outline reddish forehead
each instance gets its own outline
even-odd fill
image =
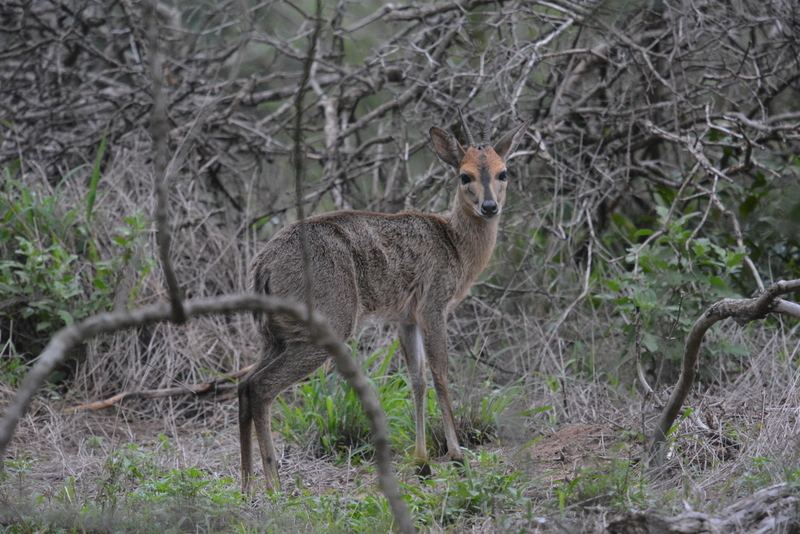
[[[482,170],[488,171],[491,176],[493,176],[505,168],[504,162],[491,147],[483,150],[476,149],[475,147],[469,147],[461,162],[460,172],[466,172],[476,177],[480,176]]]

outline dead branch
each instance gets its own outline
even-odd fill
[[[683,183],[637,170],[635,161],[658,161],[664,176],[687,172],[678,152],[661,151],[659,141],[681,140],[681,150],[693,156],[693,149],[709,172],[747,177],[749,165],[759,169],[759,159],[796,153],[797,114],[768,104],[796,80],[798,64],[782,60],[793,50],[796,27],[784,24],[786,2],[776,2],[761,10],[746,3],[733,11],[715,7],[702,16],[714,21],[728,16],[730,23],[709,26],[668,3],[655,13],[643,7],[612,27],[604,19],[608,6],[592,2],[544,2],[463,0],[444,4],[433,2],[391,4],[363,17],[344,5],[336,10],[351,23],[323,28],[311,78],[316,98],[307,98],[299,121],[306,138],[306,156],[323,161],[322,175],[306,184],[305,206],[313,206],[326,196],[343,207],[365,208],[388,192],[385,205],[393,210],[402,209],[407,191],[415,186],[415,210],[436,208],[441,173],[412,185],[410,178],[392,170],[407,146],[417,146],[432,116],[453,115],[456,103],[476,102],[469,108],[481,116],[492,103],[498,127],[534,110],[537,124],[553,153],[570,154],[570,158],[543,160],[530,176],[545,171],[557,180],[570,176],[586,176],[583,184],[561,190],[560,202],[586,205],[572,225],[577,231],[586,228],[619,178],[609,180],[600,167],[619,169],[619,177],[634,178],[612,210],[625,211],[630,199],[648,189],[637,182],[657,180],[672,189]],[[141,23],[151,3],[126,5],[119,11],[94,2],[62,18],[57,3],[11,0],[3,5],[13,32],[0,36],[4,69],[0,70],[0,104],[12,135],[0,135],[0,165],[10,165],[23,153],[22,166],[42,165],[56,179],[86,160],[107,127],[109,146],[127,145],[144,132],[130,129],[152,115],[151,129],[162,119],[167,119],[166,143],[176,143],[195,124],[185,159],[180,160],[201,180],[218,175],[238,186],[258,168],[276,177],[290,165],[292,146],[286,134],[299,117],[294,102],[304,83],[305,44],[314,29],[310,13],[294,29],[261,22],[244,33],[228,31],[235,23],[213,4],[198,10],[208,23],[201,31],[180,25],[182,4],[168,9],[158,4],[157,16],[163,21],[161,54],[142,54],[154,48],[150,24]],[[220,76],[220,66],[246,60],[236,56],[250,44],[261,46],[274,67],[265,71],[257,63],[254,76]],[[343,40],[369,36],[377,24],[390,29],[356,65],[335,49]],[[255,212],[281,214],[295,206],[282,194],[290,184],[275,178]],[[727,157],[704,137],[710,127],[738,142],[745,153],[738,164],[715,164]],[[248,8],[245,16],[265,21],[264,10],[284,10],[283,4],[263,3]],[[392,146],[363,145],[375,129],[392,133]],[[152,108],[160,75],[168,115]],[[751,44],[745,49],[725,45],[729,37],[726,27]],[[648,120],[664,134],[638,135]],[[234,192],[225,196],[240,211],[241,203]],[[781,40],[761,38],[781,27]],[[368,106],[358,105],[365,97],[383,95]],[[765,142],[775,139],[791,146],[771,147]],[[525,42],[520,35],[538,35],[535,41]],[[669,31],[678,19],[684,31]],[[462,56],[469,60],[455,63],[446,58]],[[276,103],[264,116],[264,102]],[[717,95],[709,110],[709,90]],[[643,82],[655,90],[638,91]]]
[[[103,400],[71,407],[63,410],[67,413],[86,411],[96,411],[113,406],[123,401],[136,398],[147,399],[191,395],[198,395],[214,393],[223,393],[222,398],[227,399],[231,398],[231,391],[236,388],[235,379],[242,377],[254,367],[253,363],[237,371],[215,381],[192,385],[182,385],[178,387],[149,390],[121,392]]]
[[[172,239],[168,217],[169,177],[167,167],[167,146],[166,99],[162,89],[163,81],[162,63],[158,43],[159,35],[156,15],[158,0],[152,0],[145,8],[145,26],[148,38],[148,52],[150,56],[150,72],[152,83],[152,110],[150,118],[150,128],[154,166],[154,178],[157,203],[154,216],[157,228],[157,238],[161,266],[163,271],[172,309],[172,321],[178,324],[184,323],[186,318],[182,303],[182,295],[177,276],[170,257],[170,251]]]
[[[660,416],[647,448],[648,464],[649,468],[659,468],[663,465],[666,449],[666,440],[674,423],[693,384],[696,372],[696,365],[700,347],[705,334],[716,322],[730,317],[740,325],[766,317],[770,313],[780,313],[795,318],[800,318],[800,306],[777,297],[781,295],[800,291],[800,279],[789,281],[778,281],[755,298],[745,299],[724,299],[710,306],[695,323],[686,339],[681,374]]]
[[[610,534],[637,534],[645,532],[663,534],[703,534],[733,532],[744,534],[774,532],[793,532],[800,528],[800,522],[797,515],[800,502],[795,489],[787,484],[780,484],[759,491],[713,514],[690,511],[671,517],[667,517],[651,512],[636,514],[611,522],[605,529]]]

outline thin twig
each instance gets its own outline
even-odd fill
[[[186,319],[182,304],[182,294],[178,280],[170,258],[171,238],[168,216],[168,199],[169,195],[167,165],[167,149],[166,100],[162,90],[163,74],[158,42],[158,26],[156,14],[157,0],[153,0],[144,10],[146,19],[145,24],[147,30],[150,60],[150,69],[153,103],[150,124],[154,165],[155,192],[157,201],[155,215],[160,260],[172,307],[171,321],[178,324],[184,323]]]
[[[181,387],[149,390],[121,392],[102,400],[66,408],[64,413],[101,410],[115,405],[126,400],[136,398],[153,398],[170,397],[186,395],[195,395],[224,392],[229,393],[237,387],[234,379],[242,377],[253,368],[254,363],[217,380],[201,384],[187,385],[182,384]]]

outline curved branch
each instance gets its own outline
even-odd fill
[[[702,341],[707,330],[717,322],[730,317],[741,325],[765,317],[770,313],[780,313],[800,319],[800,305],[776,298],[780,295],[800,291],[800,279],[777,282],[762,292],[758,297],[747,299],[724,299],[710,306],[695,323],[686,339],[681,374],[659,419],[647,448],[647,461],[650,468],[663,466],[666,438],[675,421],[692,386],[696,373],[696,363]]]

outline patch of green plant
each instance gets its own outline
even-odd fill
[[[496,452],[480,449],[475,452],[465,451],[465,463],[461,465],[448,463],[437,466],[438,473],[433,479],[421,481],[419,486],[404,485],[406,502],[421,529],[435,525],[446,526],[466,521],[471,517],[482,517],[489,516],[498,517],[522,510],[529,505],[529,499],[523,496],[523,488],[529,488],[530,484],[523,481],[520,473],[507,464],[500,454]]]
[[[631,318],[623,328],[628,336],[629,346],[633,346],[637,326],[634,319],[638,314],[641,331],[643,357],[652,361],[655,367],[671,361],[665,372],[674,372],[683,355],[683,343],[693,324],[708,305],[723,298],[741,298],[737,288],[746,251],[738,246],[728,246],[706,237],[698,237],[689,222],[702,218],[703,214],[697,211],[676,216],[666,207],[659,205],[656,209],[663,232],[657,234],[651,229],[637,229],[628,236],[632,243],[627,250],[625,271],[613,278],[604,281],[610,293],[596,293],[595,297],[613,301],[616,312]],[[726,340],[707,336],[698,374],[701,379],[713,378],[714,372],[713,362],[717,362],[717,356],[726,355],[722,359],[731,371],[740,369],[742,358],[748,354],[746,348]],[[619,221],[618,228],[627,228],[629,221]]]
[[[276,402],[275,419],[276,427],[286,439],[311,448],[311,452],[317,457],[331,457],[340,461],[371,458],[373,452],[370,427],[356,394],[337,373],[328,373],[321,368],[308,380],[299,384],[294,391],[294,400],[290,403],[280,396]],[[389,364],[399,345],[397,340],[393,345],[374,354],[364,362],[365,372],[378,396],[387,418],[392,445],[406,446],[414,440],[413,406],[408,405],[411,399],[409,383],[402,373],[388,372]],[[429,401],[427,410],[433,416],[433,405]]]
[[[782,479],[791,484],[797,484],[797,478],[798,472],[795,470],[787,469],[771,458],[759,456],[748,458],[748,466],[742,474],[740,479],[743,487],[752,493],[759,490],[767,487]]]
[[[483,445],[498,439],[503,418],[514,401],[518,399],[522,393],[522,379],[514,384],[502,387],[497,387],[487,381],[480,390],[480,396],[467,402],[455,410],[454,416],[459,440],[462,446],[472,446]],[[428,434],[431,445],[430,450],[434,456],[441,456],[447,453],[447,448],[443,425],[437,424],[428,429]],[[429,401],[433,409],[434,398],[430,390]],[[439,423],[441,419],[437,412],[435,421]]]
[[[333,458],[336,462],[370,460],[373,454],[370,426],[357,395],[337,373],[329,373],[321,368],[308,380],[297,385],[290,401],[280,396],[275,403],[275,427],[289,441],[310,449],[315,456]],[[365,374],[371,382],[385,412],[390,433],[390,444],[397,450],[407,450],[414,446],[415,432],[411,387],[406,373],[388,370],[391,361],[398,349],[399,342],[395,341],[392,345],[371,355],[363,365]],[[518,384],[507,387],[491,389],[474,402],[461,407],[454,413],[462,445],[483,444],[497,436],[500,416],[518,396],[521,388]],[[433,457],[446,454],[446,442],[435,395],[433,388],[428,388],[425,405],[428,445]]]
[[[651,500],[641,466],[625,460],[613,459],[609,463],[581,469],[575,477],[561,482],[555,488],[556,505],[562,515],[569,509],[578,507],[582,508],[600,506],[615,511],[623,512],[632,509],[640,509],[647,508]]]
[[[205,472],[195,467],[164,468],[182,457],[163,435],[159,440],[147,446],[127,445],[111,453],[99,474],[66,478],[58,487],[44,495],[30,492],[28,477],[35,463],[29,459],[6,463],[7,474],[0,485],[0,522],[9,532],[141,532],[145,533],[196,532],[280,533],[284,532],[369,533],[392,531],[393,520],[388,503],[371,477],[347,491],[332,491],[315,496],[299,483],[296,490],[261,495],[251,504],[238,490],[237,481]],[[499,452],[480,450],[474,453],[465,450],[466,462],[463,466],[447,463],[436,466],[434,478],[401,484],[405,500],[420,531],[458,528],[476,518],[492,517],[498,521],[532,509],[532,502],[522,494],[533,484],[510,466]]]
[[[48,496],[36,495],[12,498],[5,486],[0,501],[0,522],[13,532],[144,532],[149,533],[178,532],[221,532],[244,531],[248,529],[243,497],[233,479],[217,477],[192,467],[163,471],[157,462],[166,454],[170,454],[168,441],[162,435],[158,444],[152,448],[130,445],[110,456],[101,475],[95,480],[79,480],[68,476],[59,490]],[[25,480],[13,481],[22,484]]]
[[[338,491],[330,491],[321,496],[314,496],[304,489],[298,496],[273,498],[274,502],[279,500],[282,513],[291,515],[296,529],[313,532],[350,533],[392,532],[393,517],[387,501],[374,487],[354,494],[342,493]],[[284,517],[284,524],[288,520]]]
[[[58,185],[53,195],[46,198],[26,184],[12,179],[7,170],[6,178],[0,192],[0,301],[5,304],[0,310],[0,332],[6,342],[3,347],[0,373],[13,387],[24,373],[27,361],[39,352],[55,331],[93,314],[111,309],[118,285],[131,265],[141,280],[154,263],[140,252],[147,247],[146,233],[150,227],[146,217],[138,212],[125,219],[125,224],[111,236],[116,247],[102,250],[88,223],[89,212],[85,220],[81,215],[81,206],[63,206]],[[137,285],[128,297],[134,298],[138,289]],[[90,191],[90,198],[93,203],[95,191]],[[95,224],[103,224],[95,217]]]
[[[522,495],[524,489],[529,489],[530,484],[522,479],[522,475],[509,466],[499,453],[486,451],[470,452],[465,450],[466,462],[463,466],[447,463],[436,465],[437,476],[424,480],[413,479],[413,483],[401,484],[404,499],[420,531],[445,528],[468,523],[471,518],[491,516],[498,519],[531,507],[530,500]],[[337,532],[367,533],[391,531],[392,518],[388,503],[376,487],[372,484],[350,493],[331,491],[321,496],[313,496],[304,488],[296,495],[276,494],[268,497],[269,501],[279,507],[282,514],[291,514],[295,529],[313,532]]]

